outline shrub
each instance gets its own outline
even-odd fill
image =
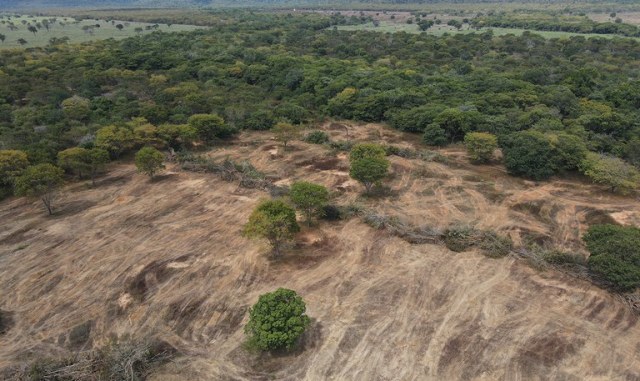
[[[194,129],[201,140],[209,143],[214,141],[217,139],[224,139],[230,137],[237,132],[234,128],[226,124],[223,118],[215,114],[195,114],[188,118],[188,124]]]
[[[425,144],[433,146],[444,146],[448,144],[447,136],[445,130],[436,124],[431,123],[424,130],[423,136],[423,140]]]
[[[472,161],[480,163],[485,163],[492,160],[494,152],[497,147],[497,138],[492,134],[480,132],[472,132],[466,134],[464,138],[464,142],[469,156]]]
[[[631,291],[640,286],[640,229],[636,227],[605,224],[606,225],[594,225],[589,228],[583,239],[591,255],[588,260],[588,268],[595,274],[600,276],[615,289],[622,291]]]
[[[275,139],[283,144],[283,147],[286,149],[288,142],[292,140],[298,139],[300,134],[300,130],[298,126],[295,126],[289,123],[280,122],[276,124],[276,126],[272,129],[275,135]]]
[[[463,225],[452,227],[446,230],[444,234],[444,240],[446,247],[452,251],[457,252],[462,252],[467,250],[472,247],[475,243],[477,239],[477,231],[473,228],[469,226]]]
[[[513,175],[529,177],[535,180],[540,180],[545,179],[553,175],[557,171],[554,149],[549,140],[542,133],[535,131],[523,131],[506,135],[500,142],[504,158],[504,162],[507,169]]]
[[[135,163],[139,173],[140,172],[146,174],[150,177],[153,177],[160,169],[164,168],[163,162],[164,160],[164,156],[161,152],[156,149],[152,147],[144,147],[138,151],[135,156]]]
[[[318,131],[313,131],[306,135],[304,139],[305,142],[313,144],[325,144],[330,142],[330,140],[329,135],[322,131],[316,130]]]
[[[484,232],[482,239],[479,244],[480,249],[485,256],[492,258],[501,258],[507,256],[511,251],[513,246],[513,242],[509,237],[505,236],[501,236],[493,232]]]
[[[249,320],[244,330],[248,338],[248,343],[250,347],[265,351],[269,350],[290,349],[294,346],[307,327],[310,323],[310,318],[305,314],[306,306],[301,297],[297,295],[295,291],[282,288],[273,292],[261,295],[256,304],[249,310]]]
[[[243,230],[243,234],[247,237],[252,238],[262,238],[267,239],[272,246],[275,255],[280,255],[282,245],[293,238],[294,234],[301,230],[297,223],[295,210],[281,200],[268,200],[262,202],[255,208]]]

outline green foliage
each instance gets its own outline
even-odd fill
[[[275,139],[283,144],[283,146],[286,150],[287,145],[289,141],[298,139],[300,136],[300,128],[289,123],[280,122],[272,129],[275,135]]]
[[[288,350],[294,347],[298,340],[310,323],[310,318],[305,314],[306,306],[301,297],[293,290],[280,288],[273,292],[264,294],[259,297],[258,302],[249,310],[249,321],[245,327],[245,333],[248,337],[248,346],[264,351],[284,349]]]
[[[195,114],[188,118],[188,124],[194,129],[201,140],[209,143],[219,139],[224,139],[230,137],[237,132],[234,128],[224,123],[224,119],[217,115],[213,114]]]
[[[432,124],[427,125],[424,131],[423,136],[423,140],[425,144],[433,146],[444,146],[448,144],[448,139],[445,130],[433,122]]]
[[[464,141],[467,152],[471,160],[475,162],[484,163],[491,161],[493,157],[494,152],[497,148],[497,139],[493,134],[478,132],[473,132],[465,135]]]
[[[25,169],[22,175],[15,180],[15,191],[16,195],[38,198],[42,200],[49,214],[52,215],[52,204],[54,191],[62,185],[64,172],[62,169],[50,164],[45,163],[29,167]]]
[[[152,147],[148,146],[144,147],[137,152],[135,156],[135,162],[138,172],[146,174],[150,177],[152,177],[160,170],[164,167],[163,163],[164,159],[164,155],[159,151]]]
[[[350,152],[350,156],[349,157],[352,162],[360,159],[369,158],[386,158],[386,151],[384,147],[380,145],[372,143],[360,143],[353,146]]]
[[[325,187],[321,185],[303,181],[292,183],[289,195],[294,206],[299,209],[305,214],[308,224],[311,225],[311,219],[314,214],[320,215],[324,206],[328,201],[329,197],[329,192]]]
[[[92,184],[95,185],[95,178],[98,173],[102,171],[110,159],[107,151],[103,149],[98,148],[94,148],[89,150],[86,156],[86,162],[90,176],[91,176]]]
[[[371,156],[351,161],[350,172],[350,176],[364,185],[366,189],[366,193],[370,193],[373,186],[378,184],[388,175],[389,162],[386,158],[377,156]]]
[[[591,226],[583,238],[591,255],[588,260],[589,270],[602,277],[616,289],[623,291],[632,291],[640,285],[640,229],[636,227],[605,224]]]
[[[637,189],[640,182],[640,173],[638,169],[618,158],[614,157],[590,152],[586,156],[580,166],[582,172],[596,183],[609,186],[612,192],[618,191],[624,194]]]
[[[305,136],[304,141],[308,143],[315,144],[325,144],[330,142],[330,139],[328,134],[323,131],[316,130],[309,133]]]
[[[129,128],[121,126],[112,125],[101,128],[97,131],[95,141],[95,146],[109,152],[112,156],[116,158],[134,146],[134,137],[133,133]]]
[[[556,167],[566,170],[577,170],[587,155],[588,149],[583,139],[577,136],[564,133],[555,133],[557,134],[547,135],[555,151],[556,163]]]
[[[82,178],[82,173],[88,171],[89,158],[88,154],[89,150],[79,147],[74,147],[58,152],[58,161],[58,166],[67,171],[72,171],[77,173],[78,177]]]
[[[28,158],[25,152],[17,150],[0,150],[0,186],[11,186],[13,183],[16,177],[20,176],[29,164]]]
[[[282,245],[286,242],[291,240],[300,229],[297,223],[295,210],[281,200],[268,200],[262,202],[255,208],[243,230],[243,234],[249,238],[263,238],[268,240],[271,245],[276,255],[280,255]]]
[[[188,124],[163,124],[158,127],[157,132],[160,138],[167,143],[168,146],[177,149],[181,148],[183,146],[187,146],[193,143],[197,138],[198,134],[195,128]]]
[[[62,101],[61,106],[66,117],[70,119],[82,121],[89,117],[90,109],[90,102],[88,99],[77,96],[73,96]]]
[[[554,154],[554,150],[548,138],[541,133],[536,131],[521,131],[506,136],[501,139],[500,144],[503,153],[505,166],[510,173],[519,176],[523,176],[538,180],[546,179],[556,173],[557,168]]]

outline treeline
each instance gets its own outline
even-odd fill
[[[634,25],[623,23],[621,19],[617,19],[616,22],[597,22],[586,17],[572,16],[556,16],[543,13],[536,13],[532,15],[504,14],[477,17],[471,20],[471,25],[476,28],[490,27],[516,28],[543,31],[557,31],[577,33],[614,34],[631,37],[636,37],[640,36],[640,28]]]
[[[153,33],[120,41],[105,41],[76,46],[59,44],[22,51],[0,51],[0,149],[17,149],[26,153],[29,164],[58,163],[58,152],[74,147],[92,149],[105,133],[136,137],[130,143],[155,138],[158,133],[178,135],[194,114],[217,114],[230,129],[268,130],[281,121],[302,125],[328,116],[371,122],[385,122],[398,129],[422,134],[430,145],[460,142],[469,131],[495,134],[504,147],[523,138],[546,153],[535,158],[552,158],[562,143],[570,144],[564,151],[570,159],[572,146],[640,164],[640,42],[630,39],[587,39],[579,37],[547,40],[534,34],[495,36],[490,33],[437,36],[399,33],[349,32],[333,30],[330,26],[351,21],[344,16],[298,15],[237,12],[223,15],[234,20],[192,33]],[[542,178],[577,168],[577,160],[548,160],[543,171],[532,174],[512,172]],[[110,152],[113,158],[120,153],[118,147]]]

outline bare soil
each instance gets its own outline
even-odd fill
[[[264,191],[240,188],[211,174],[185,172],[172,165],[157,181],[136,173],[132,163],[115,164],[93,189],[80,182],[69,185],[56,201],[54,216],[46,216],[39,202],[14,199],[0,203],[0,309],[12,322],[0,337],[0,369],[44,356],[100,346],[115,336],[158,337],[176,347],[182,356],[157,370],[151,380],[496,380],[640,380],[640,328],[637,315],[619,297],[580,279],[552,270],[539,272],[517,258],[489,259],[476,252],[453,253],[441,245],[412,244],[363,224],[359,218],[336,222],[321,222],[311,229],[305,227],[283,258],[271,258],[266,243],[244,239],[239,232],[256,203],[270,196]],[[470,165],[461,147],[442,149],[443,163],[392,157],[391,197],[361,198],[362,187],[349,178],[347,155],[298,141],[284,153],[267,133],[245,133],[229,145],[209,152],[210,157],[248,160],[280,186],[301,179],[321,183],[332,189],[336,204],[357,203],[387,215],[399,216],[413,223],[444,228],[453,223],[464,223],[510,235],[518,245],[531,240],[587,255],[579,238],[591,222],[640,223],[640,205],[635,199],[615,196],[578,178],[535,183],[507,176],[501,165]],[[293,289],[304,297],[313,322],[299,349],[289,354],[262,355],[246,351],[242,345],[247,312],[259,295],[282,286]],[[375,125],[347,125],[350,139],[390,142],[422,150],[417,138]],[[324,127],[334,140],[347,140],[345,129]]]

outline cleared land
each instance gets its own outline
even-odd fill
[[[94,190],[79,182],[68,187],[57,202],[57,214],[47,218],[40,203],[16,199],[0,202],[0,289],[4,290],[0,308],[13,316],[14,324],[0,339],[0,368],[45,355],[103,344],[112,336],[160,337],[175,346],[183,356],[157,371],[152,380],[392,380],[496,379],[567,380],[640,379],[640,326],[637,315],[622,299],[583,281],[555,270],[537,271],[515,256],[494,260],[473,251],[456,254],[439,245],[413,244],[366,225],[357,217],[341,222],[323,222],[311,229],[304,228],[282,260],[268,257],[266,244],[241,238],[240,230],[254,206],[269,194],[222,181],[216,175],[185,172],[172,165],[156,182],[136,173],[132,164],[115,164]],[[590,222],[640,223],[640,205],[633,199],[613,196],[578,179],[536,184],[507,176],[499,165],[472,166],[458,147],[440,151],[444,157],[436,161],[392,157],[391,196],[379,199],[361,199],[361,186],[349,178],[347,156],[316,145],[294,142],[291,150],[283,154],[269,133],[244,133],[230,145],[210,152],[210,157],[249,160],[281,186],[300,179],[322,183],[334,191],[337,204],[358,203],[381,214],[400,217],[414,224],[443,228],[456,221],[509,234],[517,243],[532,240],[585,254],[579,238]],[[282,286],[294,289],[305,298],[313,322],[301,350],[289,355],[260,356],[246,352],[241,346],[248,309],[260,294]],[[423,149],[415,138],[377,125],[349,126],[349,137],[341,124],[324,125],[334,140],[367,140]],[[70,340],[70,330],[85,323],[91,327],[87,341]]]
[[[28,25],[42,24],[42,20],[50,20],[54,17],[40,17],[24,15],[17,16],[5,14],[0,14],[0,34],[6,35],[6,40],[0,44],[0,48],[40,47],[47,45],[52,38],[69,38],[69,43],[77,43],[107,39],[121,39],[138,35],[151,33],[155,31],[170,32],[191,31],[202,27],[190,25],[175,25],[159,24],[156,28],[154,23],[134,22],[113,20],[113,21],[87,19],[79,21],[69,17],[55,17],[56,22],[51,23],[48,30],[44,27],[37,28],[37,32],[33,33],[28,30]],[[22,45],[17,41],[22,38],[28,42]],[[115,26],[121,23],[124,27],[121,31]],[[15,25],[15,30],[10,28],[9,21]],[[94,27],[83,31],[83,27],[93,27]],[[136,28],[143,29],[136,32]]]

